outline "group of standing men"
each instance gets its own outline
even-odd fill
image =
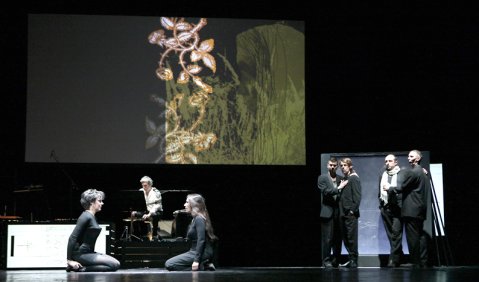
[[[421,152],[417,150],[411,150],[408,155],[409,169],[400,169],[396,156],[392,154],[387,155],[385,158],[386,169],[382,175],[380,182],[379,192],[380,210],[384,225],[390,244],[390,253],[388,267],[399,267],[403,253],[402,246],[402,236],[404,227],[408,246],[410,261],[413,267],[426,267],[428,263],[428,255],[427,250],[428,240],[423,228],[427,212],[427,193],[429,188],[429,184],[426,170],[421,167],[420,162],[422,158]]]
[[[385,158],[385,169],[380,178],[378,196],[381,215],[390,245],[390,253],[388,267],[396,267],[400,266],[403,253],[402,246],[403,227],[405,230],[411,263],[414,268],[427,266],[427,237],[423,230],[424,221],[426,217],[426,196],[428,185],[427,173],[420,165],[422,154],[417,150],[411,150],[408,155],[408,161],[411,167],[407,169],[400,169],[396,155],[389,154]],[[361,199],[361,184],[358,176],[353,169],[351,158],[343,158],[338,162],[344,176],[337,175],[338,160],[332,156],[327,163],[328,173],[318,176],[318,187],[321,192],[321,231],[322,265],[327,268],[342,266],[340,267],[356,268],[358,255],[358,229],[359,207]],[[339,265],[343,241],[348,254],[348,262]]]
[[[332,158],[327,162],[328,174],[318,176],[318,187],[321,191],[322,198],[321,209],[321,241],[323,266],[328,268],[339,266],[342,243],[343,241],[348,254],[349,260],[345,263],[340,265],[341,267],[356,268],[358,256],[358,219],[360,215],[359,209],[361,198],[361,185],[359,177],[353,168],[352,161],[350,158],[343,158],[339,163],[344,176],[337,175],[338,162],[336,158]],[[333,253],[331,256],[331,249]]]

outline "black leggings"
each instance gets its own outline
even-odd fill
[[[76,255],[73,259],[80,263],[84,267],[86,272],[106,272],[115,271],[120,268],[120,263],[117,259],[113,257],[108,255],[94,252],[96,253],[85,253]]]
[[[173,257],[169,259],[165,262],[165,268],[170,271],[192,271],[192,265],[195,259],[196,255],[196,251],[190,250],[189,251],[178,255]],[[198,271],[203,271],[206,263],[212,262],[211,258],[207,257],[209,258],[203,258],[202,262],[199,265]]]
[[[161,211],[157,211],[152,214],[150,218],[151,218],[152,222],[152,236],[160,236],[158,224],[162,213]],[[147,214],[147,212],[135,212],[134,217],[139,218],[140,218],[145,214]]]

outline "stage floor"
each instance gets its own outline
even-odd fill
[[[294,267],[220,268],[213,272],[169,272],[162,268],[147,268],[121,269],[117,272],[105,273],[98,272],[94,273],[68,273],[63,270],[0,270],[0,281],[12,282],[27,281],[43,282],[66,281],[73,281],[84,282],[88,281],[103,282],[126,282],[153,281],[157,282],[166,281],[170,282],[197,281],[205,281],[224,282],[228,281],[255,282],[262,281],[266,282],[291,281],[300,282],[317,281],[330,282],[334,281],[351,282],[355,281],[370,282],[455,282],[474,282],[479,281],[479,266],[475,267],[466,266],[458,267],[435,267],[423,269],[414,269],[405,267],[393,268],[362,267],[355,269],[326,269],[318,267]]]

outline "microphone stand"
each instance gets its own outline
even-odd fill
[[[64,175],[70,181],[69,198],[69,219],[71,220],[73,217],[72,211],[73,195],[73,190],[78,190],[78,186],[77,185],[71,176],[67,172],[64,168],[62,164],[58,159],[56,155],[54,150],[52,150],[50,156],[50,158],[54,159],[54,160],[57,164]]]

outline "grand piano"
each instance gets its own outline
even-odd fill
[[[160,234],[164,240],[158,242],[149,240],[148,228],[142,220],[135,220],[130,217],[131,211],[145,211],[146,207],[143,193],[137,189],[132,190],[131,189],[122,190],[107,198],[107,204],[115,206],[107,208],[119,211],[116,218],[116,237],[115,250],[116,256],[120,261],[123,268],[144,267],[164,267],[164,262],[169,258],[181,253],[186,252],[189,248],[189,243],[185,239],[188,225],[191,220],[191,216],[183,210],[186,195],[193,192],[186,189],[168,190],[159,190],[162,194],[163,215],[159,223]]]
[[[128,236],[127,240],[136,240],[140,241],[147,240],[149,235],[147,225],[150,222],[145,222],[140,219],[131,219],[131,211],[146,211],[146,207],[143,193],[137,189],[127,189],[121,190],[113,195],[107,195],[107,204],[115,207],[108,207],[108,211],[112,209],[119,211],[115,218],[116,230],[119,239],[124,239]],[[185,199],[187,194],[192,193],[192,190],[184,189],[170,189],[168,190],[160,190],[162,196],[163,214],[159,222],[160,230],[160,235],[165,239],[182,237],[186,236],[187,227],[191,218],[188,214],[183,211]]]

